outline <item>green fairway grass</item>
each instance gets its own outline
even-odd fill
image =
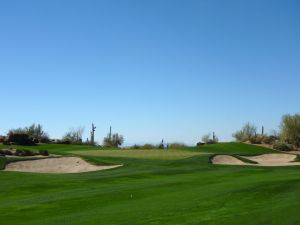
[[[250,225],[272,224],[277,225],[291,225],[300,224],[300,167],[269,167],[229,166],[213,165],[209,163],[209,157],[214,154],[227,154],[250,155],[271,153],[272,150],[255,146],[233,143],[220,144],[175,150],[140,150],[110,150],[101,150],[97,147],[66,145],[46,145],[27,147],[31,149],[46,149],[55,154],[69,154],[78,155],[97,164],[125,164],[120,168],[110,170],[76,174],[43,174],[8,172],[0,172],[0,224],[27,225],[80,225],[84,224],[93,225],[133,225],[137,224],[152,225],[197,225],[201,224],[216,225],[233,225],[237,224]],[[0,168],[4,163],[4,159],[0,157]]]
[[[169,149],[167,150],[104,150],[98,151],[100,150],[95,150],[72,151],[70,153],[86,156],[108,157],[115,157],[120,158],[118,157],[133,158],[149,159],[164,160],[174,160],[192,157],[193,156],[204,154],[209,154],[207,153],[203,153],[199,151],[197,153],[196,151],[178,150]]]

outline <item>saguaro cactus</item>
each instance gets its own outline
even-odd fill
[[[96,128],[94,124],[92,124],[91,137],[91,145],[95,145],[94,137]]]
[[[213,132],[213,142],[217,141],[216,140],[215,132]]]
[[[110,126],[109,139],[110,143],[112,140],[112,127]]]

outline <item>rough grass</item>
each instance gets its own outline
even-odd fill
[[[0,170],[3,170],[4,169],[7,162],[7,159],[5,157],[1,157],[0,155]]]
[[[242,157],[244,156],[236,155],[236,154],[231,156],[235,157],[240,160],[244,162],[244,163],[257,164],[258,164],[258,162]]]
[[[130,225],[134,224],[145,225],[197,225],[201,224],[216,225],[222,224],[239,225],[259,225],[263,224],[274,225],[284,225],[300,224],[300,216],[298,212],[300,207],[300,167],[275,168],[218,166],[208,163],[210,156],[215,153],[222,154],[242,154],[246,155],[268,153],[270,150],[259,148],[244,148],[244,145],[231,143],[185,150],[189,152],[205,152],[210,154],[198,154],[191,157],[171,160],[155,160],[144,158],[112,157],[88,156],[86,157],[101,165],[103,162],[117,164],[123,161],[124,167],[108,171],[100,171],[88,173],[59,175],[7,172],[0,172],[0,224],[35,225],[80,225],[84,224],[95,225]],[[74,152],[71,146],[53,146],[46,148],[53,153],[62,152],[67,155],[69,151]]]

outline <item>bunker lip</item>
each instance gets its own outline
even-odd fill
[[[297,155],[287,154],[281,154],[277,153],[279,154],[266,154],[254,156],[238,156],[240,157],[257,162],[257,164],[247,163],[246,163],[241,160],[236,158],[236,157],[228,155],[218,155],[214,156],[211,160],[213,164],[224,165],[231,165],[262,166],[299,166],[300,162],[292,162],[296,159]]]
[[[13,162],[7,164],[4,171],[25,172],[38,173],[52,173],[56,174],[63,173],[79,173],[97,171],[106,170],[116,168],[123,166],[124,165],[103,166],[99,166],[91,164],[82,159],[78,157],[62,157],[58,158],[49,158],[32,160]]]

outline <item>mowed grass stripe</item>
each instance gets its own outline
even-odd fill
[[[162,160],[175,160],[187,158],[199,155],[211,154],[210,153],[206,153],[193,151],[177,150],[88,150],[86,151],[72,151],[69,153],[85,156],[111,157],[124,158],[134,158],[143,159]]]

